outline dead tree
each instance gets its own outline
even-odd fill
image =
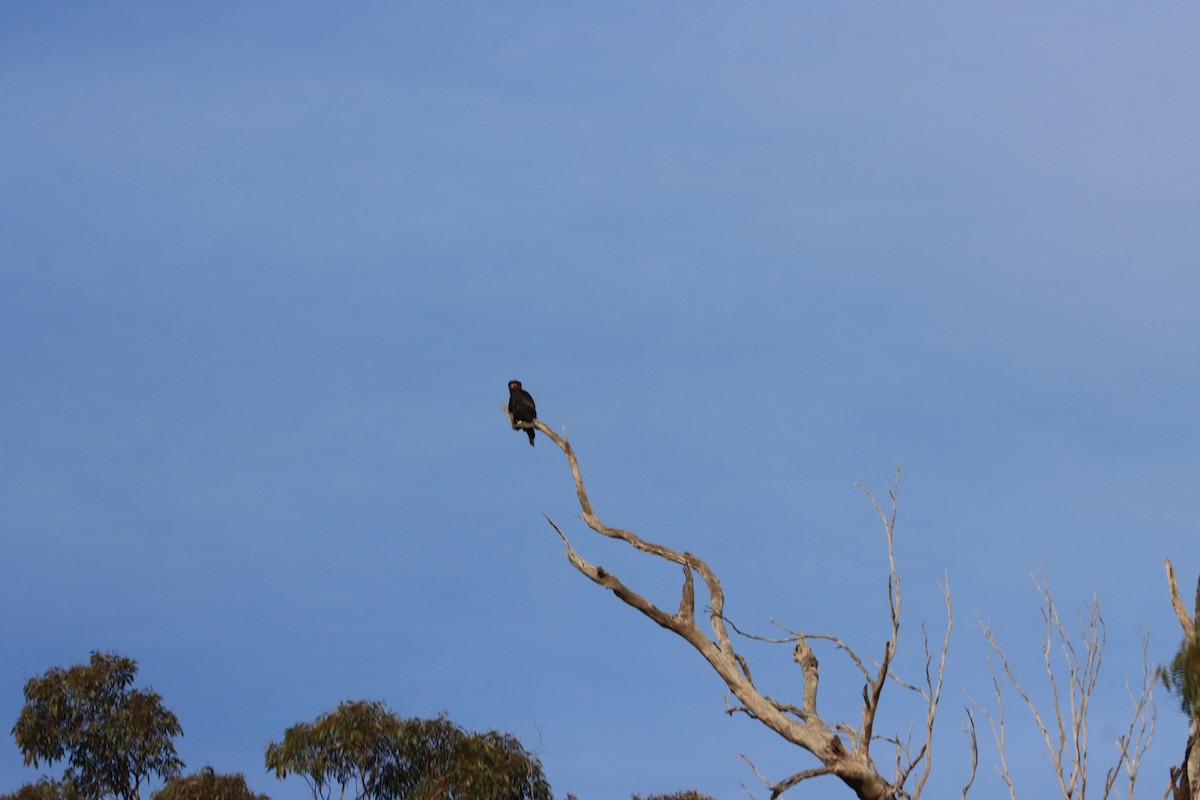
[[[1189,733],[1180,767],[1172,767],[1170,771],[1170,786],[1164,798],[1169,797],[1173,800],[1200,800],[1200,712],[1194,707],[1190,707],[1191,715]],[[1183,631],[1185,646],[1196,639],[1197,631],[1200,626],[1200,580],[1198,580],[1195,601],[1194,616],[1189,615],[1179,593],[1175,571],[1171,561],[1167,559],[1166,564],[1168,587],[1172,604]]]
[[[997,708],[994,713],[968,696],[973,706],[988,720],[999,759],[997,771],[1012,800],[1018,795],[1006,752],[1006,724],[1003,689],[1010,684],[1027,707],[1045,747],[1057,781],[1059,792],[1064,800],[1084,800],[1087,796],[1089,773],[1089,708],[1097,684],[1107,636],[1098,601],[1094,598],[1080,622],[1079,636],[1072,636],[1062,620],[1044,577],[1034,580],[1043,601],[1042,657],[1050,698],[1050,707],[1040,709],[1013,671],[1006,654],[989,625],[978,616],[978,624],[1001,666],[998,671],[992,661],[992,685]],[[1136,691],[1128,683],[1125,688],[1132,705],[1129,726],[1113,740],[1117,753],[1099,789],[1101,800],[1120,796],[1121,782],[1126,786],[1126,798],[1133,799],[1142,759],[1154,735],[1156,716],[1153,699],[1154,673],[1147,662],[1148,638],[1142,637],[1143,677]]]
[[[772,800],[806,779],[827,775],[837,777],[862,800],[908,800],[919,797],[932,768],[932,736],[941,692],[952,623],[949,592],[943,588],[948,620],[937,663],[925,636],[925,673],[921,687],[901,683],[890,670],[899,644],[900,586],[892,551],[897,493],[892,489],[890,514],[870,498],[884,524],[889,565],[888,598],[891,625],[882,657],[877,661],[861,658],[838,637],[786,629],[783,638],[748,637],[788,645],[801,675],[799,703],[780,701],[762,691],[752,678],[748,662],[736,648],[729,632],[745,637],[725,615],[725,596],[719,578],[702,558],[644,539],[629,530],[611,527],[597,518],[587,494],[577,459],[568,441],[542,422],[517,422],[508,416],[513,428],[536,428],[564,452],[573,477],[582,520],[595,533],[624,542],[637,551],[680,566],[683,578],[678,609],[671,612],[655,605],[603,567],[589,563],[574,548],[561,528],[547,516],[547,520],[564,542],[568,561],[582,574],[658,624],[687,641],[722,679],[737,702],[729,704],[728,713],[742,713],[814,756],[818,764],[778,780],[770,780],[750,765],[769,787]],[[827,640],[843,650],[863,676],[862,703],[858,724],[828,722],[819,709],[819,664],[809,640]],[[888,681],[915,690],[923,699],[926,711],[919,727],[923,739],[919,744],[875,733],[876,715]],[[698,574],[709,600],[705,622],[697,619],[695,578]],[[894,768],[889,778],[882,773],[871,747],[882,742],[888,749],[886,759]]]

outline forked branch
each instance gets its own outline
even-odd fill
[[[979,626],[1002,666],[999,672],[993,667],[993,688],[998,710],[998,724],[982,705],[973,702],[990,720],[1001,762],[1000,774],[1012,794],[1014,789],[1005,753],[1003,690],[1006,683],[1013,687],[1029,710],[1051,760],[1061,796],[1066,800],[1086,797],[1089,774],[1089,709],[1099,676],[1106,636],[1098,601],[1094,599],[1081,621],[1077,640],[1070,634],[1061,618],[1044,578],[1034,578],[1043,600],[1042,612],[1045,625],[1042,640],[1043,663],[1051,700],[1050,709],[1040,709],[1017,678],[1002,647],[989,625],[979,618]],[[1152,694],[1155,677],[1145,658],[1146,642],[1143,638],[1143,675],[1139,688],[1126,687],[1132,704],[1131,719],[1126,731],[1113,740],[1117,751],[1112,766],[1107,769],[1100,797],[1107,798],[1117,792],[1116,783],[1123,773],[1128,779],[1128,797],[1132,798],[1141,759],[1153,735],[1156,717]]]
[[[864,800],[895,800],[918,797],[931,768],[930,746],[946,661],[951,624],[948,592],[944,590],[948,618],[945,638],[935,672],[927,642],[925,687],[917,690],[926,701],[925,739],[913,756],[899,739],[888,738],[896,747],[897,776],[889,781],[877,769],[870,752],[877,712],[885,684],[894,677],[890,671],[898,645],[900,582],[894,565],[893,542],[897,491],[892,487],[890,513],[885,513],[867,492],[885,525],[889,566],[888,598],[891,625],[882,660],[871,670],[837,639],[793,631],[779,643],[789,643],[803,682],[800,706],[778,701],[760,691],[753,681],[747,660],[737,651],[728,633],[733,624],[724,617],[725,596],[719,579],[706,562],[694,554],[643,539],[631,531],[607,525],[596,515],[584,484],[578,460],[564,433],[558,434],[542,421],[516,422],[509,416],[511,427],[539,430],[565,454],[574,482],[582,521],[597,534],[623,541],[636,550],[680,566],[684,574],[677,613],[663,610],[603,567],[590,563],[576,550],[560,526],[546,517],[565,545],[568,562],[591,581],[614,593],[620,600],[691,644],[723,680],[738,704],[728,703],[728,713],[743,712],[815,757],[820,766],[802,770],[776,783],[764,778],[774,799],[803,780],[824,775],[834,775]],[[865,676],[860,728],[827,724],[818,711],[819,663],[808,642],[815,638],[831,638],[849,653]],[[709,597],[707,627],[702,627],[695,615],[695,575],[699,576]],[[904,785],[919,764],[923,766],[914,791],[907,790]]]

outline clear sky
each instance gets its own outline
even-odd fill
[[[1169,661],[1180,635],[1165,592],[1163,558],[1175,559],[1188,597],[1200,567],[1197,528],[1200,260],[1200,8],[1182,3],[718,3],[53,2],[0,4],[0,770],[0,793],[31,779],[10,736],[26,679],[106,649],[132,657],[184,726],[179,751],[191,771],[209,764],[280,800],[306,797],[301,782],[276,782],[262,767],[265,744],[344,699],[383,699],[397,712],[510,731],[539,753],[556,793],[597,800],[692,787],[725,799],[764,793],[739,752],[778,779],[815,762],[724,712],[723,687],[695,652],[572,571],[542,511],[562,524],[582,553],[668,606],[677,602],[678,569],[642,563],[582,527],[561,453],[509,430],[501,409],[509,378],[523,380],[548,425],[568,428],[602,519],[706,558],[724,581],[730,618],[753,632],[784,625],[835,634],[877,656],[887,633],[882,528],[855,481],[883,496],[902,462],[897,552],[905,596],[900,668],[917,677],[920,621],[943,625],[937,582],[949,575],[957,621],[937,750],[936,795],[954,795],[968,768],[960,727],[963,692],[987,696],[987,652],[974,613],[992,621],[1019,671],[1040,693],[1039,612],[1030,572],[1044,573],[1069,621],[1098,594],[1110,634],[1091,728],[1097,766],[1126,719],[1123,682],[1140,671],[1139,632],[1149,632],[1151,661]],[[1184,719],[1165,695],[1143,790],[1155,797],[1183,747]],[[1045,759],[1020,708],[1011,706],[1013,768],[1027,792],[1051,791]],[[820,650],[826,716],[856,720],[859,685],[836,652]],[[787,648],[750,654],[774,696],[800,697]],[[1000,793],[984,746],[980,796]],[[800,797],[848,795],[830,782],[794,791]],[[908,717],[897,694],[892,730]]]

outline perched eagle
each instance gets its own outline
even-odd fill
[[[512,380],[508,384],[510,395],[508,410],[514,422],[514,429],[517,429],[515,422],[532,422],[537,419],[536,407],[532,396],[523,389],[520,381]],[[534,446],[535,431],[531,428],[524,431],[528,434],[530,446]]]

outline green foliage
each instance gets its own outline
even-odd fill
[[[1183,712],[1189,716],[1200,715],[1200,630],[1192,638],[1183,641],[1178,652],[1169,666],[1160,670],[1161,679],[1169,691],[1178,696]]]
[[[12,731],[27,766],[69,759],[63,778],[84,798],[95,800],[111,797],[121,800],[135,800],[143,783],[153,774],[165,779],[177,775],[183,766],[175,751],[172,738],[183,733],[175,715],[163,707],[159,694],[130,688],[138,669],[135,661],[118,655],[92,652],[89,665],[74,665],[70,669],[54,668],[27,683],[24,692],[26,702]]]
[[[404,719],[377,702],[360,701],[342,703],[333,711],[320,715],[314,722],[297,724],[286,731],[282,742],[269,744],[264,759],[280,780],[291,773],[304,778],[315,800],[327,800],[335,794],[370,800],[553,800],[539,762],[512,736],[495,732],[472,735],[441,716],[435,719]]]
[[[710,795],[702,794],[695,790],[685,790],[667,794],[656,794],[647,796],[644,800],[715,800]],[[643,800],[640,794],[634,794],[630,800]]]
[[[493,731],[480,734],[468,733],[442,717],[430,720],[409,719],[410,734],[394,770],[388,774],[386,785],[389,797],[416,800],[438,800],[449,797],[459,800],[552,800],[552,795],[537,759],[526,751],[514,736]]]
[[[313,723],[300,723],[287,729],[282,742],[268,744],[265,756],[266,767],[275,771],[278,780],[295,773],[305,779],[314,798],[329,798],[334,785],[342,788],[340,797],[348,786],[353,789],[355,797],[368,798],[381,797],[379,785],[383,770],[391,762],[391,754],[402,733],[403,721],[380,703],[360,701],[341,703],[334,711],[321,714]]]
[[[28,784],[14,793],[4,795],[0,795],[0,800],[84,800],[69,781],[58,782],[43,778],[36,784]]]
[[[226,775],[218,775],[210,768],[206,767],[194,775],[172,779],[163,789],[153,794],[151,800],[270,800],[266,795],[256,794],[249,789],[242,774]]]

